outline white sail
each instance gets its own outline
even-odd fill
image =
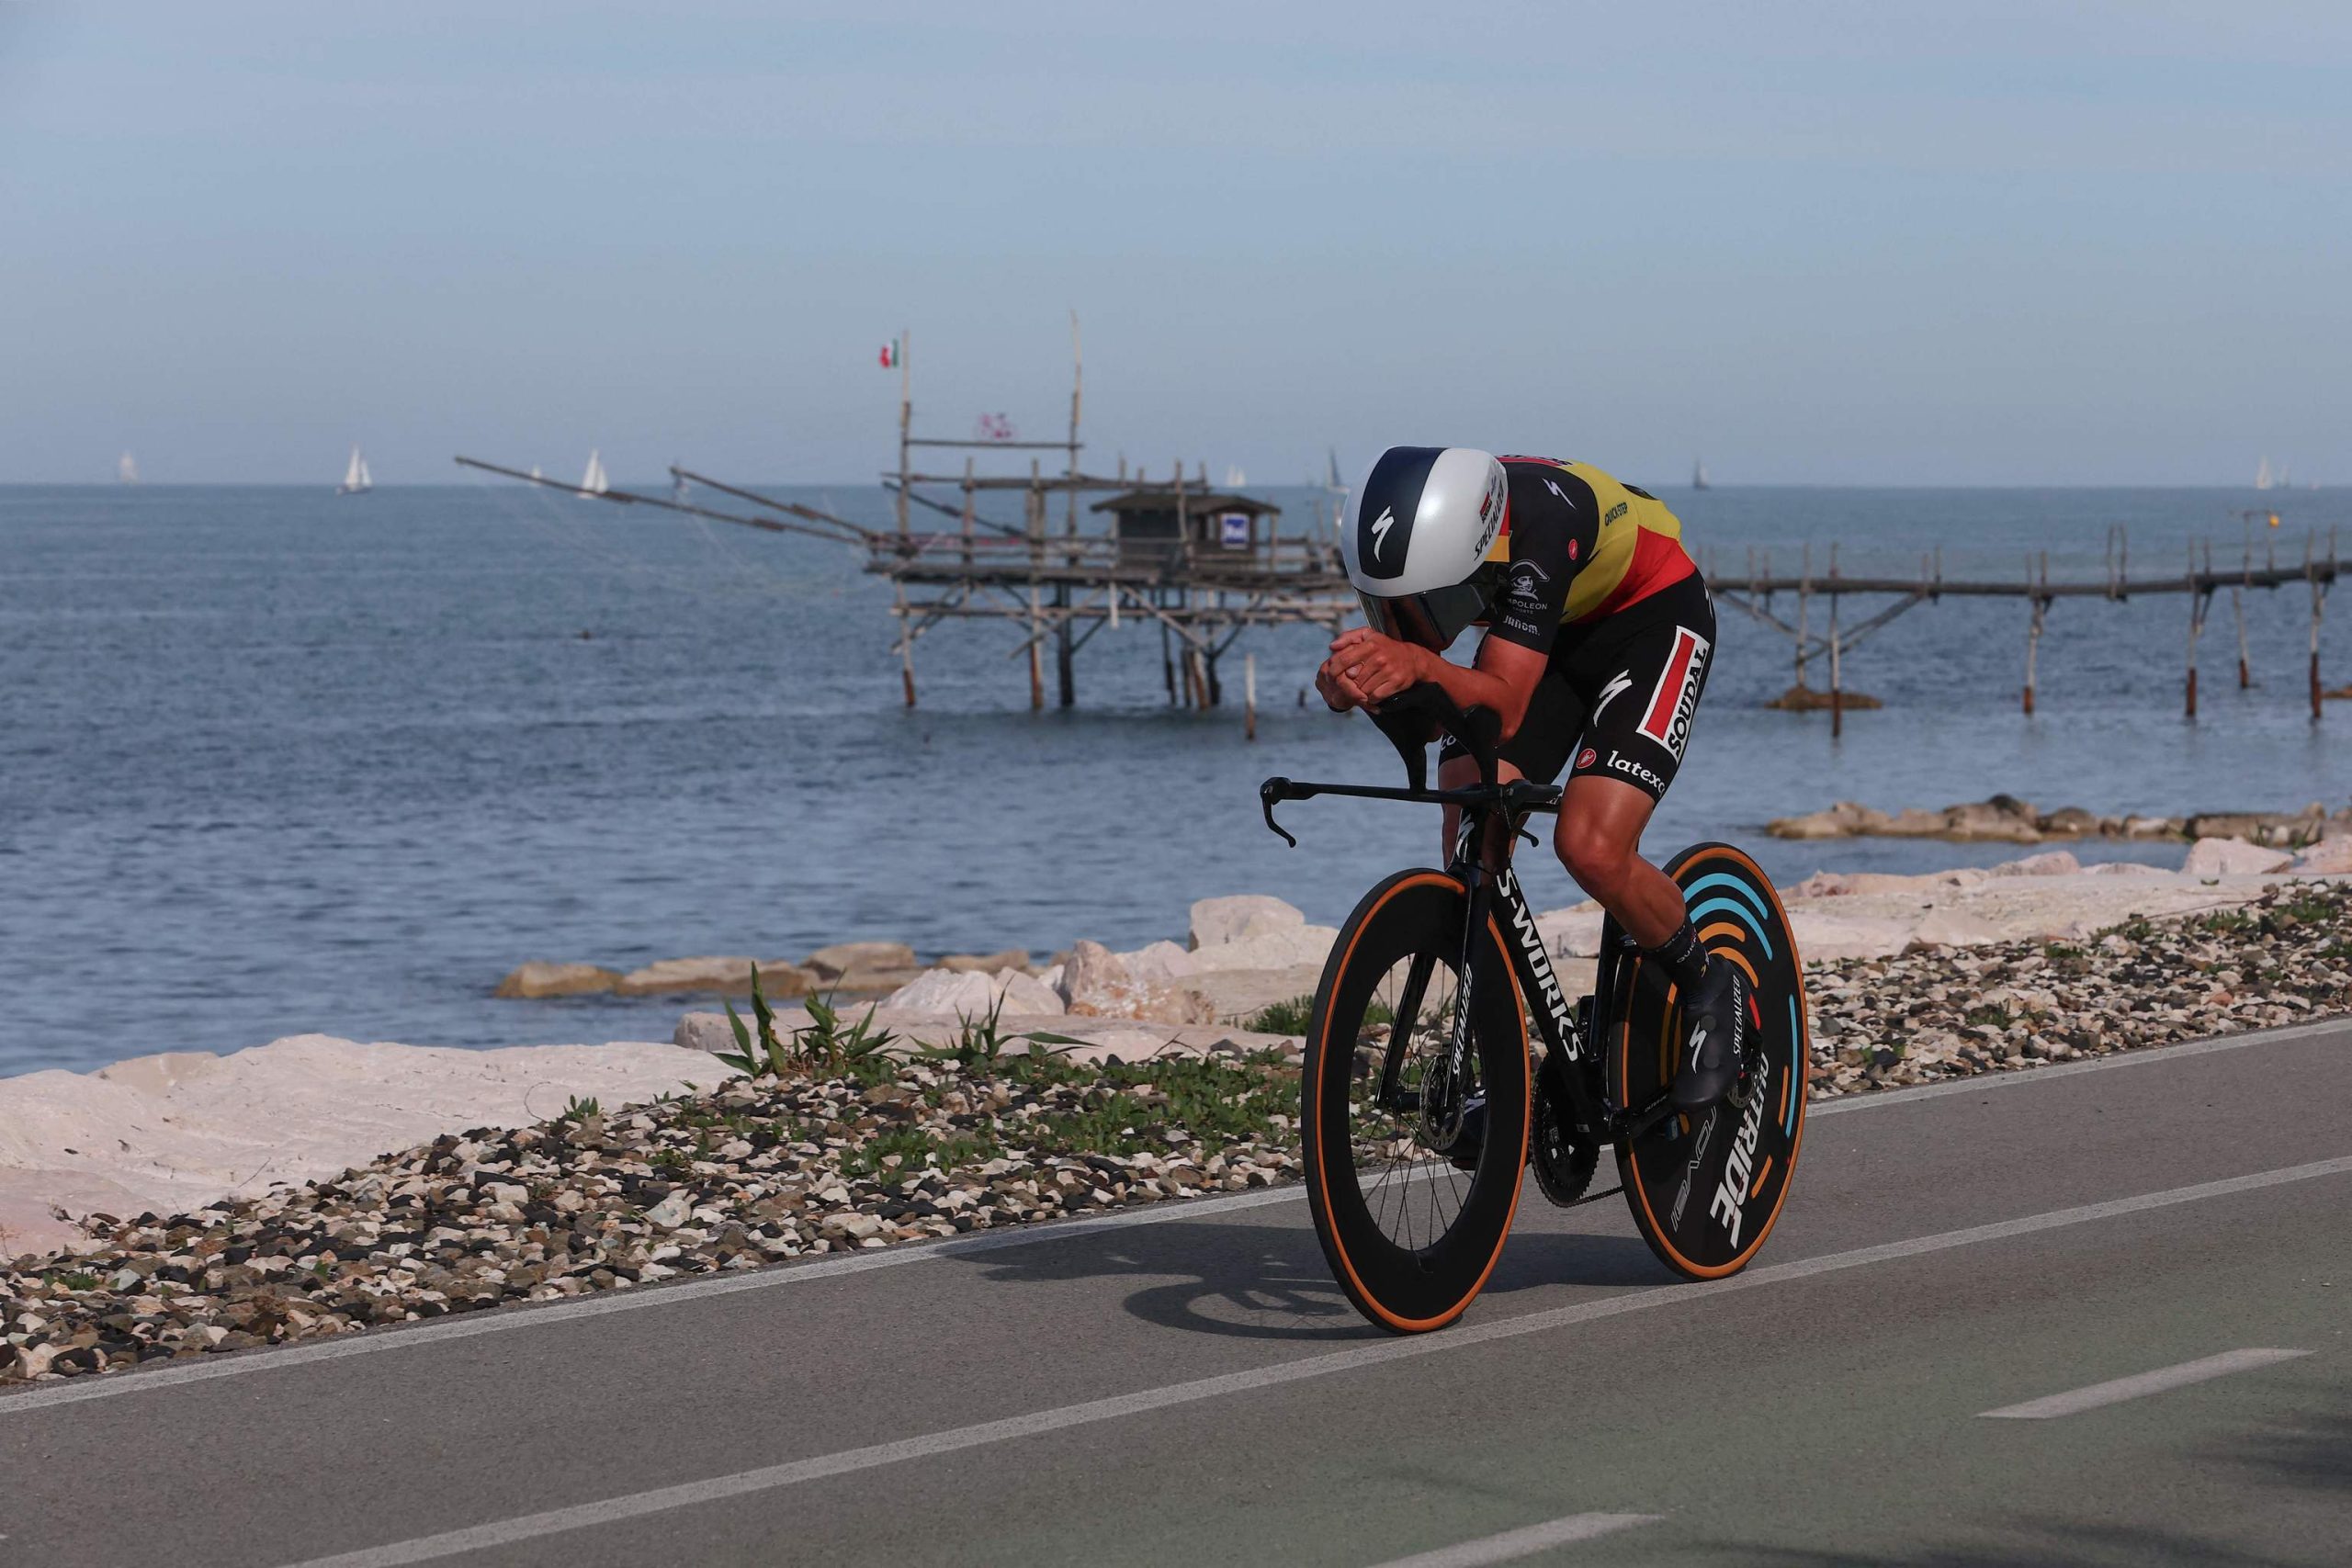
[[[584,495],[603,495],[609,490],[609,482],[598,449],[593,449],[580,489]]]
[[[373,488],[372,473],[363,457],[359,465],[359,472],[360,487],[364,490],[369,490]]]
[[[372,478],[359,448],[356,444],[351,451],[343,480],[337,491],[337,494],[362,494],[372,488]]]
[[[542,470],[538,465],[534,464],[530,470],[530,478],[534,480],[537,480],[543,478]]]
[[[1695,462],[1691,485],[1691,489],[1703,491],[1710,488],[1710,482],[1702,457]]]
[[[1238,466],[1229,465],[1225,477],[1225,487],[1229,490],[1238,490],[1246,485],[1248,481],[1244,470]]]
[[[2254,488],[2259,491],[2267,491],[2273,487],[2274,479],[2266,454],[2259,459]]]
[[[118,462],[118,482],[128,485],[136,485],[141,482],[138,467],[133,455],[126,449],[120,456]]]

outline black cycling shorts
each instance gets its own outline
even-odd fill
[[[1570,777],[1589,774],[1623,779],[1657,800],[1668,790],[1685,754],[1695,708],[1703,691],[1717,631],[1713,605],[1698,572],[1590,625],[1564,625],[1519,728],[1498,753],[1530,780],[1550,784],[1575,757]],[[1441,761],[1465,754],[1450,737],[1440,750]]]

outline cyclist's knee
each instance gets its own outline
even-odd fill
[[[1554,847],[1566,868],[1587,893],[1605,902],[1625,886],[1636,851],[1634,842],[1584,819],[1563,818]]]

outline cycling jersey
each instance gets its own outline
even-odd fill
[[[1596,622],[1691,576],[1696,569],[1681,545],[1679,522],[1662,502],[1587,463],[1526,457],[1503,457],[1510,498],[1501,532],[1488,552],[1488,559],[1509,561],[1509,576],[1492,611],[1489,635],[1539,651],[1550,651],[1563,623]]]

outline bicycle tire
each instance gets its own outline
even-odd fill
[[[1308,1192],[1317,1235],[1334,1278],[1357,1309],[1374,1325],[1400,1334],[1432,1331],[1453,1322],[1477,1295],[1498,1260],[1515,1213],[1528,1149],[1531,1073],[1525,1015],[1499,928],[1491,918],[1473,948],[1471,1009],[1480,1086],[1487,1096],[1484,1131],[1466,1185],[1447,1175],[1452,1163],[1412,1147],[1402,1113],[1368,1104],[1366,1051],[1385,1056],[1396,1028],[1405,1028],[1408,1052],[1417,1032],[1410,1019],[1389,1021],[1390,1036],[1376,1047],[1364,1044],[1368,1011],[1383,979],[1418,958],[1430,958],[1458,976],[1467,896],[1461,881],[1447,873],[1424,869],[1396,873],[1367,892],[1341,929],[1317,986],[1305,1054],[1301,1125]],[[1431,1235],[1419,1242],[1408,1224],[1422,1180],[1431,1192]],[[1388,1215],[1391,1183],[1402,1169],[1406,1183],[1395,1208],[1408,1221],[1401,1239]],[[1436,1182],[1452,1182],[1453,1214],[1441,1225]],[[1389,1160],[1369,1193],[1363,1180],[1383,1150]]]
[[[1744,1105],[1723,1101],[1699,1119],[1672,1115],[1637,1140],[1619,1140],[1616,1154],[1624,1193],[1643,1239],[1664,1265],[1689,1279],[1718,1279],[1739,1271],[1753,1258],[1776,1224],[1799,1158],[1804,1127],[1809,1036],[1802,963],[1781,904],[1769,878],[1744,852],[1724,843],[1701,843],[1682,851],[1664,869],[1679,886],[1710,953],[1746,968],[1753,984],[1751,1023],[1764,1043],[1758,1075]],[[1680,1014],[1672,987],[1657,965],[1634,951],[1617,963],[1611,988],[1610,1037],[1603,1044],[1611,1102],[1627,1108],[1645,1104],[1671,1077],[1681,1043]],[[1603,952],[1617,952],[1614,920],[1604,923]]]

